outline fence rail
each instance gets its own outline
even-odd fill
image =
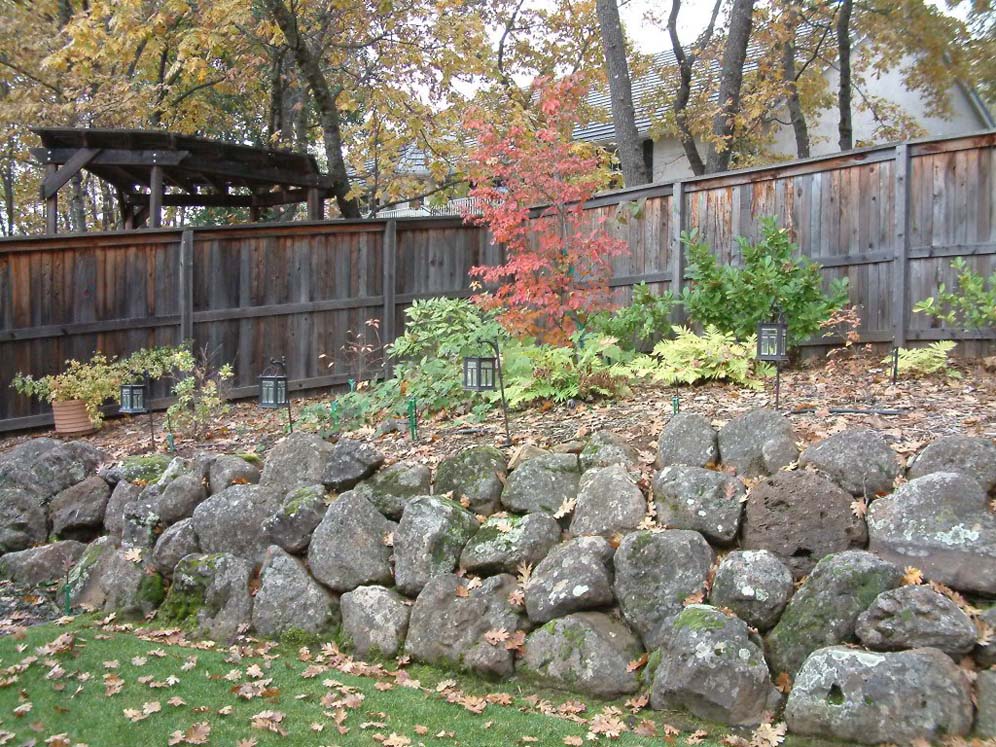
[[[48,409],[15,394],[8,386],[17,370],[42,375],[60,370],[66,358],[88,358],[95,349],[122,356],[142,346],[176,344],[185,338],[235,364],[235,395],[250,395],[265,359],[286,354],[294,391],[344,383],[351,375],[340,358],[330,370],[320,354],[333,355],[370,320],[378,318],[384,343],[403,331],[404,309],[417,298],[469,295],[469,268],[501,260],[501,249],[492,245],[486,231],[452,218],[401,218],[75,235],[0,240],[0,432],[50,423]],[[960,256],[986,276],[996,268],[996,131],[976,135],[865,148],[838,155],[658,184],[599,195],[585,207],[590,219],[614,218],[622,203],[641,201],[643,210],[623,223],[609,219],[604,224],[626,242],[631,250],[613,261],[612,294],[623,304],[636,283],[645,282],[658,292],[680,291],[687,279],[680,232],[696,228],[722,262],[739,262],[738,235],[757,237],[760,217],[772,215],[791,231],[803,254],[822,265],[825,278],[848,277],[852,301],[862,307],[862,341],[903,344],[938,339],[959,339],[967,355],[986,353],[995,347],[992,334],[945,329],[910,311],[913,304],[954,281],[949,260]]]

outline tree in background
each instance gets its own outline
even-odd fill
[[[626,243],[609,235],[599,221],[584,215],[583,204],[611,180],[608,155],[595,145],[571,141],[574,113],[588,90],[578,76],[558,80],[538,79],[533,86],[538,106],[533,110],[521,110],[509,121],[495,122],[482,110],[471,111],[464,122],[477,144],[470,157],[468,171],[482,214],[467,219],[488,226],[495,242],[505,247],[506,261],[500,265],[475,267],[470,272],[488,287],[475,298],[485,308],[502,308],[504,325],[515,333],[540,336],[545,342],[564,343],[589,314],[608,308],[611,298],[607,285],[613,257],[625,252]]]

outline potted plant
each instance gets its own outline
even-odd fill
[[[120,363],[98,352],[87,362],[67,360],[64,372],[39,378],[18,373],[11,385],[17,392],[52,404],[56,432],[68,435],[83,435],[92,432],[101,426],[103,415],[99,407],[106,401],[117,397],[122,377]]]

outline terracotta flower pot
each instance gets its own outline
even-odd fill
[[[67,401],[57,401],[52,404],[56,432],[61,434],[77,436],[93,433],[96,429],[92,423],[82,400],[71,400]]]

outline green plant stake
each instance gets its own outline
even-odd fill
[[[417,430],[418,426],[417,415],[417,402],[415,397],[409,397],[407,401],[407,410],[409,431],[412,441],[418,441]]]
[[[355,379],[350,378],[348,381],[349,391],[352,392],[356,391],[356,388],[357,384]]]
[[[338,401],[333,401],[330,406],[330,414],[334,429],[337,431],[340,429],[341,409]]]
[[[673,414],[677,415],[680,411],[680,401],[679,397],[676,392],[672,397],[671,402],[673,410]]]
[[[71,599],[70,586],[68,582],[63,585],[64,607],[64,612],[65,616],[70,616],[71,612]]]

